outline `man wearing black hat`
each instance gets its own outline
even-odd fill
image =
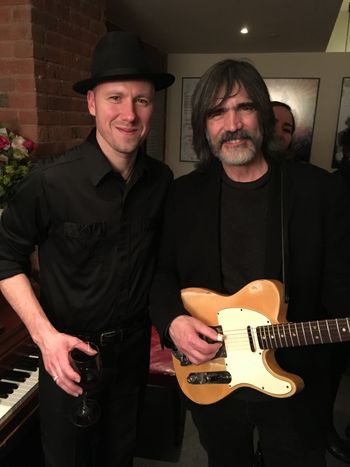
[[[154,92],[169,86],[175,81],[171,74],[154,72],[150,67],[140,42],[132,33],[112,32],[104,36],[96,46],[92,62],[91,77],[75,84],[73,90],[86,95],[89,112],[95,117],[96,127],[84,143],[58,156],[46,158],[34,165],[3,213],[0,229],[0,289],[24,322],[41,353],[39,393],[43,448],[47,467],[131,466],[135,441],[138,403],[147,375],[149,348],[148,293],[154,267],[156,244],[165,194],[172,179],[171,171],[162,163],[147,156],[141,148],[149,132],[154,106]],[[90,396],[96,398],[101,408],[100,420],[87,428],[77,428],[71,420],[82,393],[79,374],[70,365],[69,354],[75,347],[88,355],[92,353],[88,341],[98,344],[102,360],[102,381]],[[28,257],[38,244],[41,283],[40,302],[36,298],[27,276]]]

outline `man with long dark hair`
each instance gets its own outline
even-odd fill
[[[184,368],[188,367],[191,373],[181,387],[188,389],[188,402],[203,446],[207,452],[210,467],[253,466],[253,431],[257,428],[266,467],[325,467],[326,436],[330,403],[330,348],[325,345],[276,350],[275,361],[264,358],[263,339],[258,342],[255,326],[243,326],[238,344],[233,332],[218,318],[221,328],[208,326],[209,296],[223,302],[223,296],[239,297],[245,287],[256,312],[267,307],[269,314],[269,298],[260,295],[267,279],[281,286],[281,309],[285,310],[288,304],[288,321],[318,320],[332,315],[345,316],[348,311],[348,300],[350,289],[350,237],[349,206],[344,186],[324,170],[310,165],[274,160],[269,156],[269,146],[273,135],[274,117],[266,85],[257,70],[249,62],[227,59],[212,66],[201,78],[194,92],[192,105],[193,146],[200,160],[197,169],[175,181],[168,199],[158,266],[151,293],[151,315],[165,345],[175,348]],[[259,383],[259,374],[251,365],[250,352],[262,359],[261,370],[274,376],[280,367],[303,378],[306,387],[296,394],[270,389]],[[180,292],[189,287],[188,300],[196,294],[195,289],[204,291],[197,311],[186,307]],[[227,371],[198,373],[198,365],[203,365],[226,357]],[[213,401],[206,397],[206,391],[227,389],[228,394]],[[252,313],[240,305],[237,297],[236,311],[243,321]],[[250,374],[252,381],[237,383],[236,369]],[[239,349],[232,358],[230,354],[230,345],[237,345]],[[196,388],[202,392],[202,401],[193,397]],[[248,351],[243,355],[240,347],[245,338]],[[296,386],[302,387],[301,381],[296,377]]]

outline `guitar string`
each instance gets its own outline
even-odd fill
[[[260,328],[265,335],[260,336],[264,342],[268,342],[275,347],[301,346],[307,344],[311,335],[313,340],[310,342],[315,344],[324,342],[328,343],[332,342],[332,338],[337,337],[340,341],[345,337],[345,333],[349,334],[348,326],[341,328],[342,334],[337,323],[325,321],[319,322],[289,323],[281,323],[270,325],[261,325],[257,327],[250,327],[250,336],[247,329],[241,329],[225,330],[224,334],[226,335],[225,344],[226,346],[230,345],[230,348],[242,345],[247,348],[251,348],[251,340],[255,348],[260,348],[259,339],[257,335],[257,329]],[[344,318],[343,320],[348,323],[348,319]],[[300,330],[303,334],[299,335]]]

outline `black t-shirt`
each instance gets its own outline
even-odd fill
[[[269,171],[256,181],[244,183],[232,181],[223,170],[221,198],[221,253],[223,285],[227,293],[232,294],[236,292],[248,283],[256,279],[263,277],[265,264],[266,244],[266,227],[268,207],[268,196],[270,175]]]

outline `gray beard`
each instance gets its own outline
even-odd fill
[[[252,149],[235,149],[235,154],[229,155],[231,154],[225,154],[225,155],[220,152],[213,152],[214,156],[218,158],[222,162],[228,165],[235,166],[243,166],[251,162],[254,158],[256,154],[256,148]]]

